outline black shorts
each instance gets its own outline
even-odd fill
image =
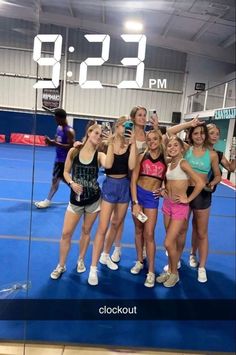
[[[63,174],[64,170],[65,163],[63,162],[55,162],[54,164],[53,173],[53,175],[52,173],[54,179],[58,179],[59,178],[63,180],[65,182]]]
[[[203,190],[202,190],[198,196],[189,203],[189,205],[191,209],[200,210],[209,208],[211,206],[212,194],[213,193]],[[194,189],[194,187],[193,186],[189,186],[187,190],[187,196],[191,196],[190,195]]]

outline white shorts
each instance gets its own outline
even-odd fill
[[[96,202],[83,206],[79,206],[72,204],[69,202],[67,209],[67,211],[69,211],[75,214],[84,215],[82,214],[89,213],[95,213],[99,212],[101,208],[100,207],[101,201],[100,197]]]

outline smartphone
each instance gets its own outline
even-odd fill
[[[123,125],[125,129],[124,134],[125,137],[130,137],[130,133],[132,130],[134,125],[133,121],[129,120],[127,121],[123,124]]]
[[[149,110],[149,117],[148,115],[149,118],[149,122],[153,117],[157,118],[157,110],[155,109],[151,109],[153,110]]]
[[[109,134],[111,130],[111,126],[110,123],[111,122],[106,121],[102,122],[102,132],[105,132],[103,133]]]
[[[136,214],[136,218],[142,223],[145,223],[148,219],[148,218],[143,212],[139,212],[137,216]]]

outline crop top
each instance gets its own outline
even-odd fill
[[[189,178],[189,177],[183,170],[180,165],[180,162],[184,160],[185,159],[181,159],[178,163],[176,167],[174,169],[170,169],[171,164],[169,164],[167,169],[166,176],[167,180],[188,180]]]
[[[136,145],[138,152],[138,154],[142,154],[145,150],[147,148],[147,144],[145,140],[143,141],[136,140]]]
[[[112,167],[109,169],[105,169],[105,173],[108,175],[119,175],[124,174],[128,175],[128,163],[130,152],[130,144],[125,152],[125,153],[118,155],[119,154],[114,154],[114,161]]]
[[[166,165],[163,154],[160,154],[158,158],[157,159],[153,159],[148,151],[144,156],[141,162],[139,175],[142,176],[146,176],[156,178],[162,181],[164,180],[166,172]]]
[[[200,157],[196,157],[193,153],[193,147],[189,147],[191,148],[186,152],[184,157],[189,163],[193,170],[198,173],[207,175],[211,169],[211,165],[210,150],[208,149],[206,149],[205,153]]]

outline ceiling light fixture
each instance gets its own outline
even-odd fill
[[[128,21],[125,23],[125,27],[127,30],[136,31],[142,31],[143,29],[143,24],[139,22],[135,21]]]

